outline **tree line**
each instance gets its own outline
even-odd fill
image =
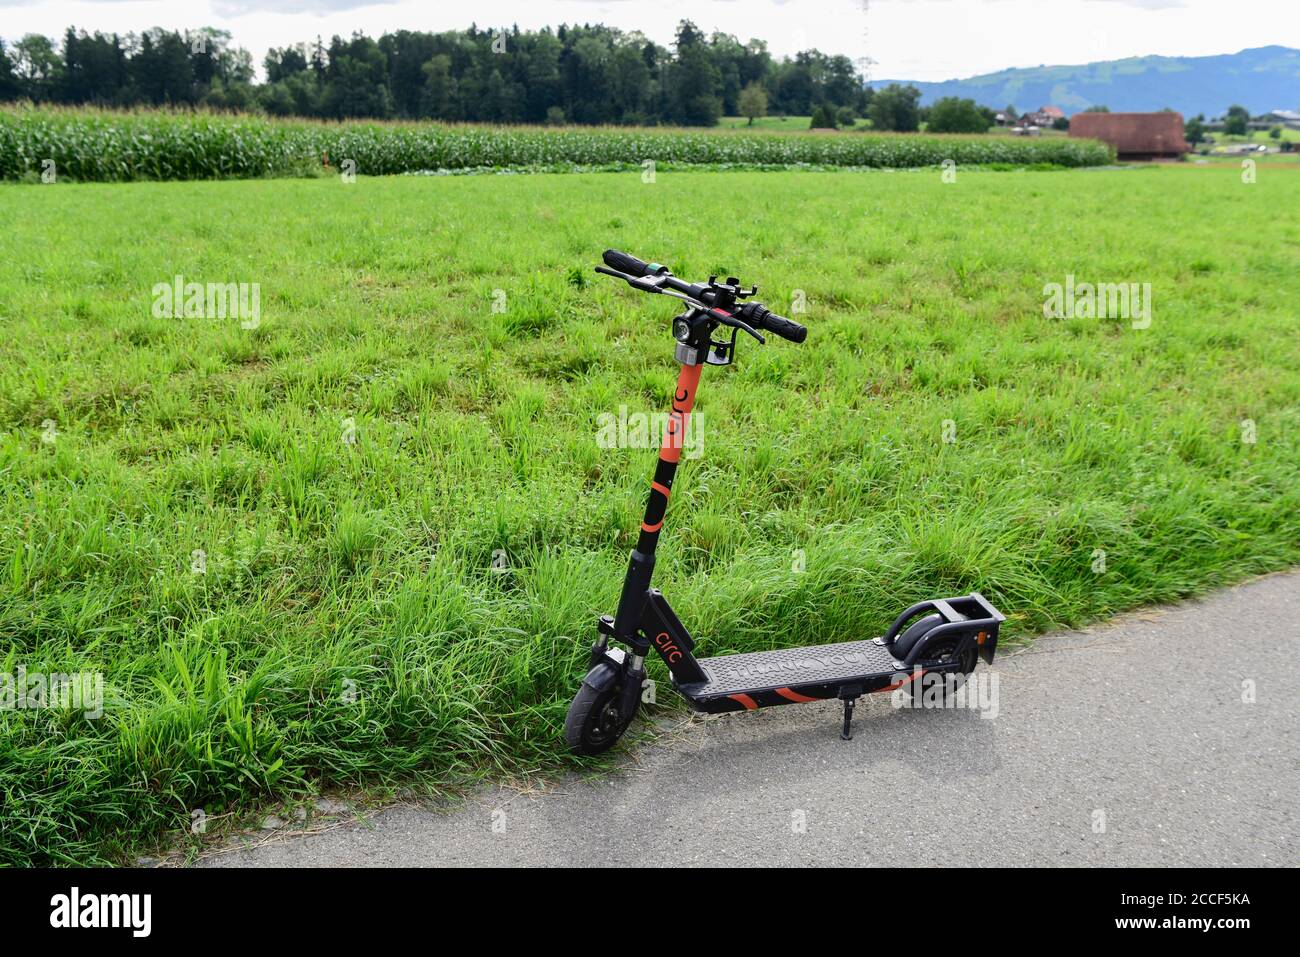
[[[669,49],[640,34],[600,25],[576,25],[530,31],[470,29],[436,33],[403,30],[373,38],[360,33],[269,50],[264,60],[265,81],[256,81],[251,54],[233,45],[230,33],[209,28],[183,32],[154,29],[141,34],[89,33],[69,27],[61,42],[30,33],[8,47],[0,40],[0,100],[116,107],[149,106],[202,107],[330,119],[363,118],[493,122],[712,126],[721,115],[763,114],[807,116],[820,109],[834,124],[869,114],[873,94],[850,58],[807,49],[790,58],[774,59],[761,39],[742,42],[724,32],[707,33],[683,20]]]

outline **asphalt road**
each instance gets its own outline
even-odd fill
[[[660,742],[631,748],[620,773],[598,779],[565,778],[543,793],[489,788],[450,808],[397,806],[311,836],[252,835],[202,857],[199,866],[592,865],[1086,865],[1090,866],[1297,865],[1300,848],[1300,571],[1261,579],[1196,602],[1131,615],[1086,631],[1050,636],[977,670],[987,695],[997,675],[996,709],[901,710],[880,694],[858,705],[852,742],[839,740],[839,706],[820,703],[708,718],[681,718]]]

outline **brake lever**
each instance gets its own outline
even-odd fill
[[[634,277],[629,274],[621,272],[605,266],[594,266],[596,272],[621,279],[631,284]]]
[[[623,280],[629,285],[644,292],[664,295],[678,299],[700,310],[707,312],[721,323],[744,331],[761,343],[765,345],[765,338],[746,323],[721,310],[715,310],[703,302],[676,290],[664,288],[664,283],[668,277],[659,275],[638,277],[604,266],[596,266],[594,271]]]
[[[765,344],[765,338],[754,329],[746,323],[731,316],[723,318],[714,313],[715,316],[721,324],[727,325],[741,330],[747,333],[757,340],[761,344]]]
[[[698,308],[707,309],[706,305],[695,299],[679,292],[665,288],[664,285],[668,277],[663,275],[634,276],[605,266],[596,266],[594,271],[621,279],[634,288],[644,292],[656,294],[664,294],[685,301]]]

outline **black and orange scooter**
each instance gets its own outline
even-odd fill
[[[692,284],[676,278],[662,264],[648,264],[622,252],[607,250],[597,271],[624,280],[633,288],[682,300],[688,308],[673,319],[677,361],[682,365],[665,437],[636,547],[633,551],[616,615],[599,618],[588,672],[566,715],[565,736],[568,747],[585,756],[605,752],[619,740],[636,712],[646,677],[645,658],[653,646],[671,672],[673,685],[695,711],[717,713],[838,698],[844,702],[842,737],[849,740],[854,703],[864,694],[910,686],[919,679],[945,682],[941,695],[974,670],[979,656],[991,665],[1003,615],[978,593],[917,603],[903,611],[880,638],[702,659],[693,657],[694,641],[660,592],[650,586],[657,545],[703,367],[731,365],[740,331],[763,343],[765,331],[799,344],[807,337],[805,327],[770,312],[759,302],[747,301],[758,289],[742,289],[737,279]],[[720,326],[730,329],[730,336],[713,339]],[[611,639],[629,649],[611,647]]]

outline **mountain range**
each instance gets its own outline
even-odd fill
[[[1277,109],[1300,110],[1300,50],[1282,46],[1264,46],[1230,54],[1196,57],[1145,56],[1075,65],[1015,68],[969,78],[934,82],[882,80],[871,83],[876,88],[893,83],[910,83],[921,90],[923,105],[945,96],[968,98],[997,110],[1013,104],[1022,112],[1053,104],[1071,115],[1093,105],[1105,105],[1113,112],[1148,112],[1170,107],[1187,117],[1202,113],[1209,117],[1222,115],[1230,105],[1240,104],[1256,115]]]

